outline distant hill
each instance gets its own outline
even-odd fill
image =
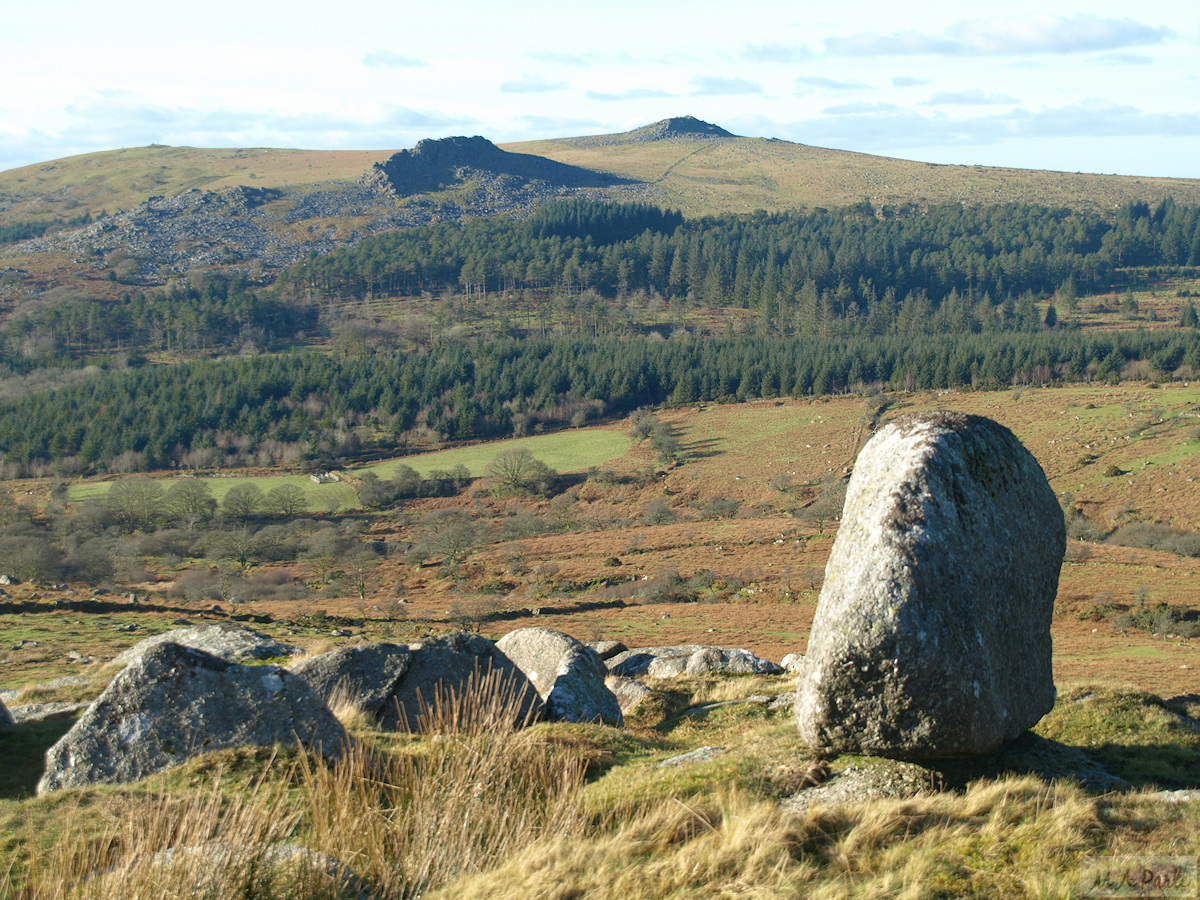
[[[641,181],[657,188],[661,201],[693,216],[818,207],[831,208],[868,200],[876,206],[952,202],[987,205],[996,203],[1021,202],[1104,210],[1132,201],[1156,203],[1169,195],[1182,203],[1200,203],[1200,180],[1087,174],[977,166],[939,165],[816,147],[779,140],[736,136],[721,128],[690,117],[668,119],[624,133],[504,144],[505,149]]]
[[[147,147],[88,154],[0,172],[0,303],[74,280],[99,293],[121,289],[118,285],[153,285],[202,267],[242,267],[269,281],[271,271],[312,252],[323,253],[382,230],[473,216],[526,215],[550,200],[571,196],[646,201],[693,216],[842,206],[868,201],[875,206],[961,202],[975,206],[1016,201],[1105,211],[1134,200],[1154,204],[1169,196],[1181,203],[1200,205],[1200,180],[1093,175],[987,167],[937,165],[813,147],[779,140],[737,136],[714,124],[683,115],[617,134],[582,136],[496,146],[482,136],[422,140],[414,149],[397,151],[328,151]]]

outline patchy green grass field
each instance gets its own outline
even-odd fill
[[[623,431],[602,427],[570,430],[551,434],[511,439],[403,457],[366,467],[363,471],[373,472],[383,479],[389,478],[400,464],[408,465],[423,476],[436,469],[447,471],[458,465],[464,465],[473,477],[482,477],[489,463],[500,453],[516,450],[526,450],[558,473],[578,473],[603,464],[627,452],[632,442]]]
[[[630,448],[631,440],[624,432],[603,428],[590,428],[487,443],[402,457],[351,470],[346,473],[352,478],[364,472],[371,472],[383,479],[389,479],[399,465],[408,465],[424,476],[435,470],[447,471],[460,464],[466,466],[472,477],[482,477],[489,463],[501,452],[525,449],[556,471],[562,473],[577,473],[605,463],[625,453]],[[264,494],[281,485],[295,485],[304,490],[311,510],[320,512],[353,509],[360,505],[352,486],[346,482],[318,484],[306,475],[271,474],[265,475],[221,475],[206,478],[218,504],[235,485],[250,483],[259,487]],[[114,480],[90,480],[70,486],[68,498],[75,501],[100,498],[106,495]],[[165,488],[180,478],[163,479]]]

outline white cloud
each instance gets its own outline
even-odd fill
[[[412,68],[427,67],[428,63],[414,57],[386,50],[376,50],[363,57],[363,64],[371,68]]]
[[[924,101],[921,105],[938,106],[980,106],[1013,104],[1018,102],[1017,98],[1002,94],[988,94],[978,89],[957,92],[940,92],[933,95],[928,101]]]
[[[788,45],[780,44],[767,44],[763,45],[745,45],[741,53],[742,57],[753,62],[778,63],[793,63],[809,60],[815,57],[815,53],[807,46],[803,44]]]
[[[820,117],[790,124],[788,130],[822,146],[882,152],[903,148],[985,145],[1014,140],[1050,138],[1123,138],[1156,136],[1178,138],[1200,137],[1200,115],[1192,113],[1156,113],[1097,99],[1032,111],[1019,108],[980,116],[951,116],[937,110],[928,114],[886,103],[851,103],[825,108]]]
[[[1149,55],[1129,52],[1131,53],[1111,53],[1096,57],[1095,62],[1105,65],[1125,67],[1126,66],[1147,66],[1153,64],[1154,60]]]
[[[756,83],[746,79],[715,76],[697,76],[691,80],[695,88],[691,96],[717,96],[755,94],[762,94],[762,87]]]
[[[847,80],[840,80],[819,76],[800,76],[795,79],[795,83],[799,88],[818,89],[837,92],[851,92],[869,89],[869,85],[859,81]]]
[[[889,34],[863,33],[845,38],[829,38],[825,45],[829,54],[849,56],[929,55],[960,56],[1048,54],[1064,54],[1110,50],[1159,44],[1176,33],[1171,29],[1146,25],[1128,18],[1103,19],[1088,13],[1080,13],[1070,17],[1054,16],[1045,14],[1021,18],[998,18],[960,22],[941,34],[927,34],[911,31]]]
[[[669,98],[677,95],[671,94],[663,90],[646,88],[634,88],[615,93],[607,93],[592,91],[587,91],[586,96],[589,100],[606,102],[651,99]]]
[[[500,92],[514,94],[545,93],[567,89],[569,85],[563,81],[550,81],[538,76],[523,72],[519,80],[503,82],[499,88]]]

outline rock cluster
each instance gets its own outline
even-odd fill
[[[653,693],[634,678],[612,674],[596,650],[566,635],[543,628],[518,629],[496,642],[465,632],[444,635],[416,644],[361,643],[296,661],[288,667],[239,664],[289,656],[298,650],[238,624],[221,623],[185,626],[140,642],[116,659],[124,667],[61,740],[49,750],[39,794],[88,784],[130,782],[175,765],[206,751],[243,746],[300,745],[329,757],[339,756],[349,738],[331,709],[351,709],[369,716],[382,729],[416,730],[424,719],[433,728],[454,728],[479,715],[508,715],[516,728],[540,719],[622,725],[624,712]],[[612,666],[650,672],[652,660],[665,661],[673,673],[782,671],[744,650],[704,646],[644,648],[632,652],[611,641]],[[21,710],[21,717],[12,716],[0,701],[0,729],[74,710],[64,703]],[[88,679],[70,678],[60,682],[74,684]]]
[[[719,647],[704,645],[679,645],[636,648],[619,653],[607,660],[609,671],[614,675],[664,678],[688,675],[716,673],[729,674],[782,674],[784,668],[774,663],[760,658],[744,649]]]
[[[880,428],[857,459],[808,644],[794,711],[802,737],[820,751],[862,753],[910,759],[971,755],[989,751],[1035,724],[1053,705],[1050,623],[1065,544],[1064,522],[1057,500],[1036,460],[1007,428],[982,417],[940,412],[902,417]]]

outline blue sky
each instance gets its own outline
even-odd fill
[[[0,68],[0,170],[95,150],[159,143],[207,147],[260,146],[329,149],[401,149],[427,137],[480,134],[498,142],[622,131],[673,115],[694,115],[740,134],[933,162],[1200,178],[1200,8],[1177,0],[947,3],[888,4],[844,0],[838,4],[660,0],[593,2],[430,2],[349,0],[338,3],[202,0],[186,3],[59,0],[54,6],[6,11]]]

